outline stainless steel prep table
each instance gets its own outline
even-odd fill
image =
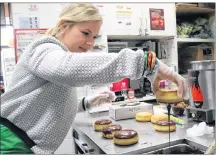
[[[75,142],[76,152],[77,154],[78,146],[82,146],[83,152],[79,151],[79,153],[107,154],[141,154],[149,151],[152,146],[156,146],[161,144],[168,143],[169,137],[168,133],[163,133],[155,131],[151,122],[144,123],[142,122],[136,122],[135,119],[131,119],[115,121],[108,117],[108,112],[103,112],[94,114],[90,114],[87,112],[82,113],[78,113],[74,122],[73,127],[73,134]],[[139,141],[137,144],[129,146],[118,146],[114,144],[112,139],[107,139],[103,138],[101,132],[94,131],[93,124],[97,119],[111,119],[114,123],[119,124],[125,129],[133,129],[137,131],[139,136]],[[198,122],[191,121],[187,122],[186,117],[181,118],[185,120],[185,124],[184,128],[177,127],[176,131],[171,133],[171,141],[175,141],[181,139],[187,139],[198,143],[202,145],[207,147],[211,144],[215,137],[215,133],[208,135],[208,134],[198,137],[191,138],[186,137],[186,129],[190,128]]]

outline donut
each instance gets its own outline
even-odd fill
[[[154,114],[156,115],[152,115],[151,118],[151,122],[155,124],[157,121],[162,120],[168,120],[168,115],[164,114]]]
[[[101,132],[103,128],[112,124],[112,121],[107,119],[103,119],[95,121],[94,127],[95,131],[97,131]]]
[[[102,135],[104,138],[111,139],[113,138],[114,133],[119,131],[123,128],[118,124],[113,124],[108,126],[107,126],[102,129]]]
[[[178,88],[177,86],[170,86],[163,88],[159,88],[159,89],[156,93],[156,99],[158,102],[169,103],[177,103],[183,101],[183,99],[182,98],[178,96],[177,92]]]
[[[169,132],[169,125],[170,127],[170,132],[172,132],[176,130],[176,126],[175,122],[171,120],[170,122],[167,120],[159,120],[161,121],[157,121],[154,127],[156,131],[163,132]]]
[[[143,122],[147,122],[151,121],[151,119],[152,113],[148,112],[138,112],[136,115],[136,121]]]
[[[132,145],[137,143],[139,139],[138,133],[134,130],[126,129],[124,130],[122,130],[114,133],[113,140],[114,144],[119,145]]]

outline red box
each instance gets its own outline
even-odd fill
[[[126,78],[124,79],[123,79],[117,82],[112,83],[112,85],[110,89],[111,91],[116,92],[121,91],[121,86],[122,82],[125,82],[128,90],[129,86],[129,80],[130,79]]]

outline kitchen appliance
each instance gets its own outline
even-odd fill
[[[108,42],[108,53],[118,53],[123,49],[128,47],[128,42]]]
[[[151,87],[151,84],[149,80],[147,79],[149,78],[144,77],[146,78],[142,77],[141,79],[135,80],[131,80],[131,78],[129,82],[129,86],[132,90],[133,88],[135,92],[135,97],[138,98],[142,98],[147,95],[153,95]]]
[[[202,61],[192,61],[191,64],[191,69],[188,70],[188,74],[189,90],[191,94],[191,98],[192,98],[190,107],[187,108],[187,112],[186,114],[188,119],[190,119],[198,121],[203,121],[207,123],[211,123],[211,122],[215,121],[215,102],[216,104],[215,97],[215,82],[215,60],[204,60]]]

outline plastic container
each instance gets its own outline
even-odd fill
[[[121,95],[124,96],[125,99],[127,99],[127,88],[128,90],[127,86],[125,82],[122,82],[121,85]]]
[[[182,116],[184,115],[185,108],[172,107],[173,112],[175,115]]]
[[[135,98],[135,94],[133,89],[129,89],[128,92],[128,99],[134,99]]]

